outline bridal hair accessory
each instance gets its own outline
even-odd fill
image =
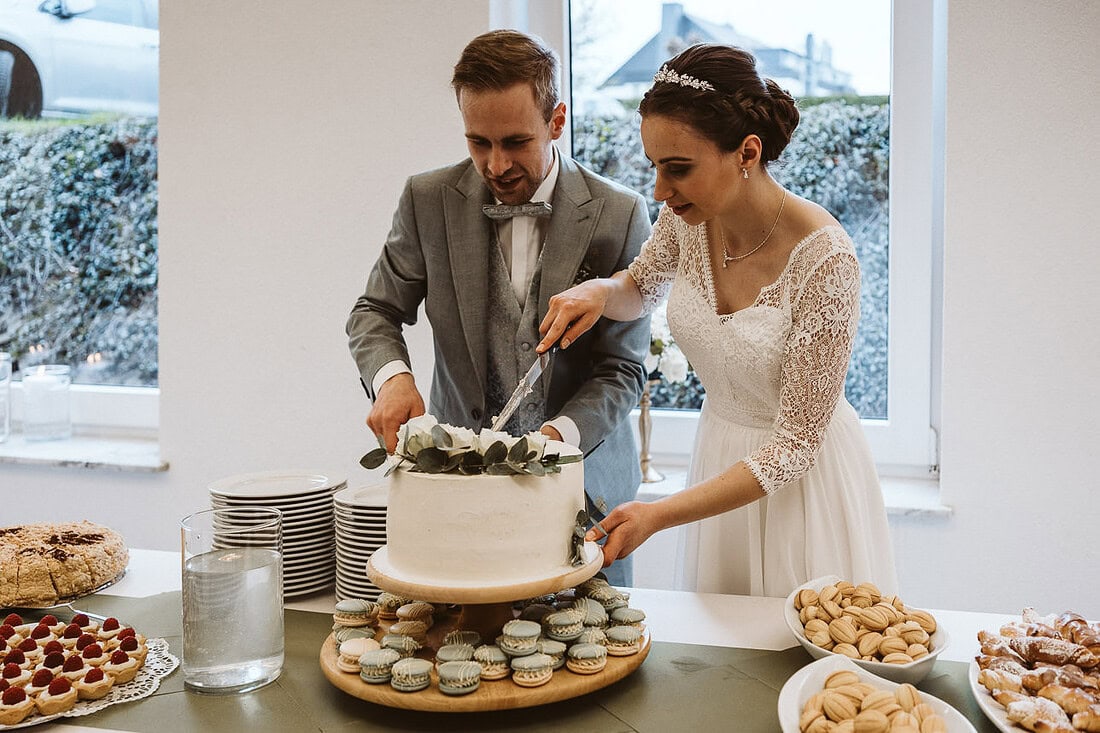
[[[504,204],[494,205],[484,205],[482,209],[484,214],[491,219],[496,220],[509,219],[518,216],[529,216],[538,217],[551,216],[552,208],[548,202],[532,202],[527,204],[517,205],[508,205]]]
[[[763,240],[754,248],[748,252],[737,256],[732,256],[729,254],[727,244],[724,233],[719,225],[719,234],[722,242],[723,252],[723,260],[722,265],[723,269],[727,269],[729,261],[738,261],[746,258],[758,251],[768,242],[778,222],[783,210],[787,193],[784,188],[779,209],[771,228]]]
[[[659,71],[654,75],[653,79],[655,83],[671,83],[686,87],[691,87],[700,90],[711,91],[715,91],[715,87],[709,82],[685,74],[681,75],[675,70],[669,69],[667,65],[662,65]]]

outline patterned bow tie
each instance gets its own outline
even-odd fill
[[[496,220],[509,219],[518,216],[527,216],[540,217],[551,216],[552,208],[548,202],[532,202],[520,205],[508,205],[504,204],[494,205],[486,205],[482,207],[484,214],[491,219]]]

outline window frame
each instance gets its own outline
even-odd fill
[[[942,250],[942,189],[942,130],[943,90],[943,0],[919,0],[892,3],[890,210],[888,419],[866,419],[861,421],[882,475],[923,477],[935,476],[938,470],[938,438],[932,422],[933,388],[933,328],[934,256]],[[539,36],[562,54],[562,99],[571,100],[569,0],[490,0],[490,26],[522,29]],[[651,447],[654,458],[670,465],[685,465],[692,449],[698,412],[657,409],[652,411]],[[560,143],[564,151],[572,150],[571,113]]]
[[[70,405],[74,434],[110,437],[157,438],[159,426],[159,399],[160,391],[158,387],[135,387],[103,385],[73,384],[70,388]],[[23,388],[21,378],[14,376],[11,385],[13,433],[17,432],[13,426],[23,424]]]

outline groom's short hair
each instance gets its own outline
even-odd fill
[[[531,84],[536,102],[546,121],[550,120],[553,111],[559,100],[559,84],[560,66],[557,54],[540,39],[514,30],[499,29],[487,32],[473,39],[464,49],[455,67],[451,84],[458,98],[463,89],[474,91],[500,91],[521,82]]]

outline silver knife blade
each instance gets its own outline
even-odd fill
[[[498,432],[506,423],[527,395],[533,391],[533,386],[549,364],[551,355],[558,347],[554,347],[539,355],[519,383],[498,416],[494,417],[490,429]]]

